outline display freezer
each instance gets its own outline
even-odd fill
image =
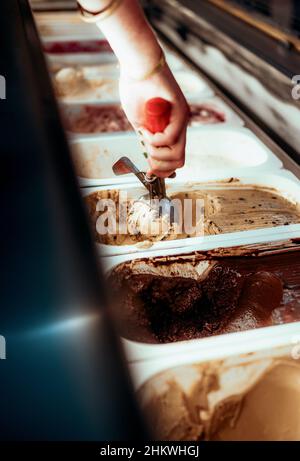
[[[300,282],[298,257],[300,236],[300,170],[297,152],[297,132],[274,111],[274,105],[284,110],[284,116],[299,110],[282,96],[287,87],[286,75],[281,79],[277,66],[247,50],[244,36],[240,44],[229,32],[227,22],[216,31],[213,12],[219,2],[155,1],[143,3],[150,20],[156,29],[171,68],[191,107],[191,121],[187,133],[186,166],[177,172],[177,178],[166,180],[168,194],[200,194],[210,213],[205,215],[204,234],[172,239],[169,230],[152,241],[135,233],[131,242],[99,237],[96,224],[99,198],[112,196],[118,206],[118,196],[125,191],[134,201],[143,194],[143,188],[131,175],[115,176],[111,165],[125,154],[143,170],[147,169],[144,147],[122,112],[118,94],[118,62],[98,28],[81,23],[75,11],[35,12],[35,24],[26,0],[15,0],[0,7],[6,20],[14,16],[13,29],[2,28],[7,43],[2,70],[7,73],[8,100],[0,104],[6,115],[2,138],[4,149],[3,225],[5,307],[0,314],[0,333],[8,340],[6,368],[0,387],[7,396],[1,414],[10,416],[0,437],[7,438],[21,438],[86,440],[145,439],[148,419],[157,439],[254,438],[256,425],[245,432],[245,421],[241,420],[242,436],[231,431],[258,383],[269,398],[264,416],[273,415],[279,388],[294,425],[291,429],[286,421],[271,426],[261,437],[298,438],[299,414],[290,403],[298,394],[292,381],[299,381]],[[224,396],[230,410],[229,427],[214,429],[208,423],[217,408],[224,406]],[[248,94],[250,105],[269,110],[271,132],[234,93]],[[261,75],[267,70],[280,83],[276,91],[271,79]],[[206,388],[203,375],[220,388]],[[194,4],[206,3],[202,18]],[[276,53],[282,66],[288,61]],[[235,406],[229,406],[239,391]],[[286,373],[291,380],[278,376]]]

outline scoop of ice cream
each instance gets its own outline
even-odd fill
[[[151,235],[160,236],[160,239],[162,239],[170,232],[171,228],[170,222],[167,216],[160,216],[158,207],[151,205],[150,201],[142,198],[140,200],[134,201],[129,209],[128,218],[128,233],[135,235],[139,234],[144,236]]]
[[[59,71],[55,76],[54,83],[55,83],[56,91],[59,96],[66,96],[75,94],[89,87],[89,83],[87,81],[84,77],[82,71],[72,67],[67,67],[69,68],[64,68]]]

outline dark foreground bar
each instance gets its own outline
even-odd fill
[[[0,73],[6,80],[6,99],[0,100],[1,123],[0,128],[1,150],[1,288],[0,333],[5,346],[6,360],[0,360],[0,440],[139,440],[145,435],[133,398],[121,351],[108,317],[106,300],[85,215],[71,162],[67,143],[62,128],[36,30],[27,0],[2,0],[0,4]]]

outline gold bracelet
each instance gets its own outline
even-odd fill
[[[156,66],[144,75],[140,77],[135,77],[129,76],[130,79],[136,81],[144,81],[150,78],[160,72],[162,68],[166,65],[166,60],[165,55],[162,49],[161,50],[161,56],[159,62],[155,65]]]
[[[81,17],[81,18],[84,22],[91,23],[95,23],[99,21],[103,20],[107,18],[119,7],[123,0],[111,0],[111,2],[104,8],[100,11],[95,13],[87,10],[78,2],[77,3]]]

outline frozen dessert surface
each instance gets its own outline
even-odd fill
[[[118,100],[119,96],[118,87],[118,78],[115,76],[103,75],[87,76],[83,68],[71,66],[72,67],[62,67],[53,77],[54,86],[57,96],[61,98],[64,102],[77,103],[84,101],[113,100]]]
[[[77,41],[71,40],[73,41],[68,41],[54,42],[44,43],[43,47],[45,52],[51,54],[79,53],[96,53],[107,52],[112,53],[112,50],[107,40],[87,40]]]
[[[107,105],[103,106],[91,105],[83,105],[78,114],[70,115],[65,117],[68,130],[75,133],[81,133],[85,134],[94,133],[124,132],[133,130],[121,106],[117,105]],[[206,104],[194,104],[190,105],[191,111],[190,125],[220,123],[225,122],[225,114],[213,108]],[[84,75],[78,68],[76,75]],[[75,68],[72,72],[76,72]]]
[[[286,357],[274,359],[266,359],[229,367],[217,362],[210,364],[183,366],[163,372],[147,381],[138,392],[139,399],[157,440],[181,440],[188,441],[207,440],[230,441],[297,441],[300,436],[300,392],[299,388],[300,378],[300,364]]]
[[[173,227],[168,234],[160,234],[154,233],[149,235],[140,233],[128,234],[116,233],[101,235],[96,231],[96,223],[101,213],[95,209],[100,198],[109,197],[116,202],[118,216],[119,190],[97,191],[87,196],[86,201],[96,241],[109,245],[129,245],[147,241],[153,242],[163,240],[172,240],[203,235],[213,235],[232,232],[300,223],[300,207],[279,195],[275,190],[261,187],[240,185],[234,186],[229,183],[216,186],[208,186],[199,184],[199,189],[195,185],[191,190],[168,193],[169,198],[179,200],[182,205],[185,199],[191,199],[192,203],[194,233],[191,227],[188,234],[183,225],[182,232]],[[196,204],[198,199],[203,200],[204,208],[204,221],[203,226],[196,226]]]
[[[78,114],[65,116],[66,126],[68,130],[74,133],[81,133],[85,134],[94,133],[100,133],[124,131],[129,131],[134,130],[126,117],[124,112],[121,106],[113,105],[98,106],[96,105],[87,105],[82,107]]]
[[[291,244],[286,250],[271,246],[234,248],[202,253],[197,252],[186,255],[141,259],[125,262],[114,268],[109,278],[112,285],[120,300],[120,305],[116,304],[117,316],[120,320],[120,333],[126,338],[140,342],[163,343],[186,340],[292,322],[300,320],[300,248],[295,244]]]
[[[83,105],[80,109],[79,113],[66,115],[65,117],[67,129],[72,132],[85,134],[94,133],[124,132],[133,130],[133,129],[120,105]],[[213,107],[207,104],[193,104],[190,106],[191,112],[190,121],[190,125],[205,124],[211,124],[226,122],[225,114]],[[78,68],[77,72],[80,72],[85,78],[85,73]],[[74,67],[74,73],[76,70]]]
[[[89,86],[88,81],[84,78],[83,73],[75,68],[71,67],[67,67],[60,70],[55,76],[54,80],[54,84],[57,95],[62,97],[76,94],[79,92],[84,92],[89,90]]]
[[[171,224],[167,216],[161,216],[158,209],[155,205],[155,203],[151,204],[150,200],[142,197],[137,200],[133,202],[129,208],[128,213],[128,217],[127,222],[128,226],[128,230],[131,235],[148,235],[150,230],[153,234],[161,238],[165,235],[167,236],[171,231]]]
[[[299,364],[288,362],[279,362],[270,367],[258,381],[243,395],[235,396],[235,404],[230,403],[234,399],[229,397],[226,402],[221,402],[216,406],[215,411],[210,429],[210,436],[212,440],[228,441],[232,440],[243,441],[251,440],[266,441],[288,441],[299,440],[300,434],[300,412],[298,411],[300,403],[300,392],[299,388],[300,378],[300,369]],[[232,415],[228,411],[224,416],[224,407],[233,408]]]
[[[213,105],[206,103],[201,104],[190,104],[190,120],[189,125],[194,126],[192,125],[205,124],[214,124],[223,123],[227,120],[224,112],[223,112]]]

